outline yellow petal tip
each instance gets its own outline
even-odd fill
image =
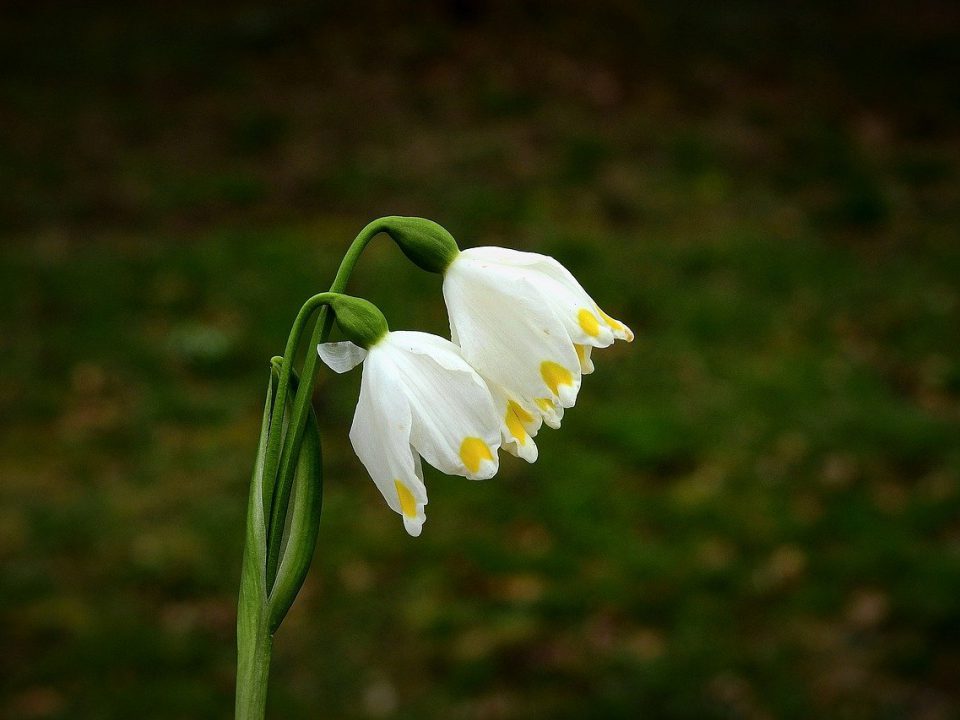
[[[470,473],[477,473],[483,461],[488,460],[492,461],[494,459],[489,447],[481,438],[473,437],[468,437],[463,440],[460,450],[460,456],[463,463]]]
[[[531,422],[533,418],[525,409],[515,402],[511,400],[507,404],[507,408],[505,416],[505,423],[510,433],[518,442],[521,446],[526,444],[528,435],[524,426],[523,422]]]
[[[600,323],[596,316],[586,308],[579,309],[577,317],[578,322],[582,330],[588,335],[592,337],[597,337],[600,333]]]
[[[540,367],[541,376],[546,384],[555,395],[559,395],[559,385],[573,385],[573,376],[571,372],[558,363],[551,361],[543,361]]]
[[[416,517],[417,513],[417,503],[415,498],[411,491],[399,480],[395,480],[395,484],[399,499],[403,516],[411,518]]]

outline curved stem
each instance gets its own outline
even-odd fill
[[[268,470],[280,466],[271,500],[265,499],[265,508],[270,506],[270,521],[268,525],[268,543],[266,576],[268,592],[272,590],[279,564],[283,533],[297,459],[293,457],[294,449],[299,447],[302,439],[314,386],[316,381],[316,368],[319,357],[315,347],[326,340],[329,335],[334,319],[326,306],[321,303],[317,321],[313,330],[301,373],[301,381],[295,396],[291,418],[284,436],[282,449]],[[359,257],[371,239],[385,229],[384,218],[370,222],[361,230],[349,247],[339,267],[329,292],[314,297],[343,292]],[[293,330],[284,357],[284,368],[290,368],[298,345],[301,326],[295,339]],[[278,392],[278,398],[284,398],[289,380],[289,371],[285,370],[287,384],[281,375],[281,386]],[[277,420],[276,406],[273,417]],[[283,405],[282,400],[278,400],[277,405]],[[303,321],[312,313],[312,308]]]
[[[306,323],[319,307],[324,307],[333,297],[335,293],[328,292],[315,295],[307,300],[298,313],[291,328],[280,369],[277,392],[276,396],[278,400],[274,405],[271,416],[270,429],[264,467],[264,478],[275,478],[278,469],[282,437],[282,422],[285,409],[284,405],[290,382],[293,361]],[[263,501],[265,510],[271,508],[275,485],[273,482],[264,482],[263,491]]]

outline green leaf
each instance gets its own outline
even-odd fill
[[[263,480],[264,464],[274,399],[274,388],[277,377],[276,367],[272,365],[256,458],[250,486],[246,532],[238,606],[237,633],[238,656],[236,718],[261,718],[265,707],[270,651],[272,640],[266,621],[269,609],[266,587],[266,532],[263,501]]]
[[[311,562],[319,529],[322,506],[322,456],[318,424],[313,408],[309,407],[304,435],[300,447],[294,479],[293,500],[290,507],[290,520],[275,582],[269,597],[269,625],[271,634],[276,631],[295,599],[303,583]],[[291,397],[295,394],[299,379],[295,372],[291,376]]]

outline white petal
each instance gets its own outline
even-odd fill
[[[448,474],[462,475],[472,479],[485,479],[493,476],[498,468],[497,451],[500,445],[499,421],[487,386],[461,355],[460,350],[449,341],[426,333],[408,332],[391,332],[385,344],[398,375],[397,387],[408,400],[412,420],[410,442],[427,462]]]
[[[469,374],[479,386],[484,386],[482,380],[470,365],[463,357],[461,348],[452,342],[433,334],[414,331],[396,331],[390,333],[389,337],[392,347],[402,349],[404,352],[427,356],[444,368],[453,372],[463,372]]]
[[[452,328],[459,340],[464,356],[484,377],[505,389],[509,395],[523,400],[531,408],[538,399],[557,400],[565,407],[573,406],[580,384],[580,363],[567,331],[549,307],[545,307],[538,292],[514,268],[463,262],[458,258],[449,268],[444,278],[443,289]]]
[[[419,485],[424,488],[424,493],[422,503],[413,492],[414,500],[415,513],[410,515],[404,512],[401,512],[403,519],[404,527],[408,534],[414,537],[419,537],[422,531],[422,527],[425,521],[425,515],[424,508],[427,503],[420,456],[416,452],[414,448],[410,446],[410,451],[414,459],[414,467],[416,476],[419,481]],[[399,496],[401,486],[394,484]]]
[[[591,358],[591,352],[594,346],[588,345],[575,344],[575,348],[577,353],[582,375],[591,374],[595,368]]]
[[[553,309],[575,343],[597,347],[607,347],[617,338],[632,341],[633,335],[629,328],[604,313],[571,273],[554,258],[545,255],[492,247],[467,249],[462,254],[466,263],[478,263],[484,267],[509,267],[517,274],[527,279],[538,291],[544,303]]]
[[[560,429],[564,412],[564,408],[556,400],[543,398],[536,401],[536,402],[544,423],[549,427],[553,429]]]
[[[632,330],[620,321],[606,314],[603,310],[596,306],[596,309],[602,319],[612,331],[616,338],[630,342],[634,341],[634,334]]]
[[[397,375],[379,343],[368,355],[364,365],[359,399],[350,433],[350,439],[356,453],[391,508],[403,516],[405,528],[412,535],[417,536],[425,519],[424,507],[427,503],[427,495],[420,468],[419,458],[410,446],[411,424],[410,406],[405,395],[396,391]]]
[[[500,414],[500,426],[502,441],[502,447],[512,454],[532,463],[538,459],[538,449],[534,439],[542,423],[541,413],[519,398],[510,396],[507,390],[487,380],[496,407]]]
[[[613,337],[631,342],[634,338],[633,332],[622,323],[606,314],[584,289],[569,270],[552,257],[530,253],[539,259],[532,264],[532,269],[566,289],[569,294],[567,301],[572,308],[574,302],[577,306],[578,325],[594,340],[582,343],[596,347],[607,347],[612,341],[606,342],[608,328]],[[595,316],[601,326],[599,335],[595,336],[584,328],[584,323],[579,316],[581,310],[595,311]],[[581,342],[572,334],[576,342]]]
[[[607,347],[614,342],[615,337],[610,327],[598,315],[595,302],[581,289],[573,289],[547,274],[540,272],[542,266],[536,266],[525,271],[524,275],[540,295],[542,301],[552,309],[562,323],[571,339],[574,343],[596,347]]]
[[[495,246],[482,246],[462,250],[460,255],[453,262],[469,261],[487,266],[492,265],[516,267],[523,267],[537,264],[549,256]]]
[[[342,342],[318,344],[317,351],[322,361],[335,372],[342,374],[352,369],[362,362],[368,352],[351,342],[346,341]]]

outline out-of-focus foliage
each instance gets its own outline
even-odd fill
[[[960,16],[951,3],[685,4],[486,2],[447,3],[196,8],[195,4],[13,4],[0,22],[0,632],[0,716],[14,718],[213,718],[231,715],[235,610],[246,494],[268,367],[303,299],[325,288],[352,234],[378,214],[418,214],[442,222],[464,245],[497,244],[553,254],[569,266],[607,309],[637,330],[637,342],[594,355],[598,366],[560,432],[543,430],[537,465],[507,459],[493,482],[472,483],[427,472],[432,495],[423,537],[410,540],[367,478],[346,442],[358,377],[322,378],[316,401],[325,442],[326,493],[318,556],[301,596],[277,637],[270,702],[272,717],[383,718],[948,718],[960,713],[960,131],[956,91]],[[381,304],[392,327],[446,331],[438,284],[382,239],[364,257],[350,290]]]

